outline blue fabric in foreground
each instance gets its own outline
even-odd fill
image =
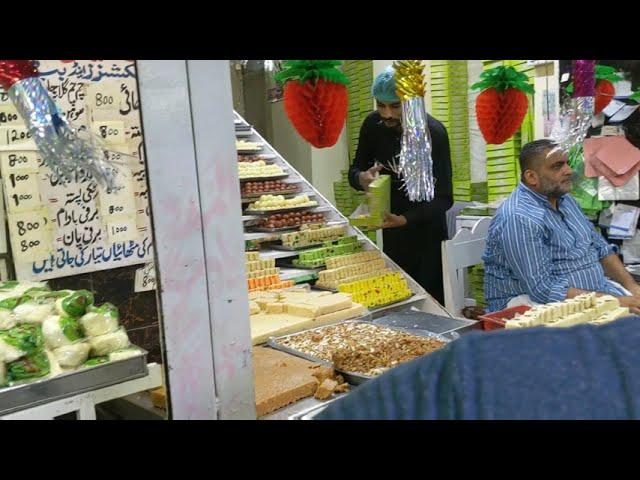
[[[320,420],[366,419],[640,419],[640,317],[633,316],[602,326],[582,325],[570,328],[539,328],[469,333],[440,350],[393,369],[353,390],[349,395],[332,403],[316,418]]]

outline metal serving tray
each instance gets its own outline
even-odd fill
[[[293,207],[271,210],[254,210],[246,209],[245,212],[254,215],[267,215],[283,213],[289,213],[316,208],[320,207],[317,201],[315,205],[308,205]]]
[[[245,193],[241,198],[242,202],[248,201],[252,201],[259,200],[261,196],[266,195],[284,195],[282,196],[291,195],[295,195],[299,194],[302,190],[302,185],[298,183],[291,182],[290,185],[295,185],[296,187],[295,189],[274,191],[267,191],[256,193],[250,195]]]
[[[249,227],[253,232],[262,233],[284,233],[291,232],[299,230],[299,226],[295,226],[276,228],[269,228],[263,227],[251,226]]]
[[[315,248],[319,248],[324,244],[320,243],[317,243],[315,244],[311,244],[304,246],[296,247],[292,247],[279,244],[269,244],[268,247],[275,250],[291,252],[299,252]]]
[[[240,183],[243,183],[251,181],[259,181],[280,180],[289,177],[289,173],[285,173],[272,176],[263,177],[253,177],[239,178]]]
[[[338,289],[334,289],[320,286],[314,284],[311,287],[313,290],[324,291],[335,293],[338,293],[339,291]]]
[[[275,349],[306,359],[310,361],[333,366],[332,362],[322,359],[288,347],[282,344],[282,341],[309,331],[318,331],[334,325],[350,323],[374,323],[361,319],[353,319],[333,324],[306,330],[294,334],[290,334],[278,337],[272,337],[268,340],[267,345]],[[409,330],[392,326],[384,325],[378,325],[394,330],[400,331],[414,335],[433,339],[448,343],[457,338],[457,336],[437,334],[423,330]],[[341,374],[350,385],[359,385],[375,377],[352,372],[345,371],[335,368],[335,371]]]
[[[85,367],[75,371],[62,374],[52,378],[45,378],[28,383],[13,386],[0,389],[0,415],[4,415],[31,407],[105,387],[126,381],[146,376],[148,372],[147,363],[147,351],[140,349],[141,355],[121,360],[106,363],[90,367]]]
[[[254,149],[238,149],[236,150],[238,154],[258,154],[262,152],[264,147],[260,146],[258,148]]]
[[[395,300],[384,304],[378,305],[370,309],[372,313],[376,313],[388,307],[408,300],[412,298],[412,297],[416,295],[412,292],[411,294],[406,296],[406,297]]]
[[[277,266],[285,268],[304,270],[313,271],[318,272],[324,270],[324,266],[316,267],[312,267],[304,265],[297,265],[293,262],[289,261],[285,261],[289,259],[285,259],[285,260],[278,263]]]
[[[478,322],[471,320],[441,316],[414,310],[410,308],[404,311],[392,312],[388,314],[377,318],[373,320],[374,324],[401,328],[408,331],[421,330],[428,331],[437,334],[455,333],[458,335],[476,328]]]
[[[327,401],[321,402],[317,404],[307,408],[297,413],[292,414],[287,418],[290,420],[314,420],[315,416],[316,416],[326,409],[328,405],[348,394],[347,393],[335,395],[334,393],[334,398]]]

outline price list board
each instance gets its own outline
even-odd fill
[[[6,93],[0,90],[0,166],[6,217],[12,256],[18,280],[45,280],[149,262],[153,260],[151,227],[139,100],[134,60],[40,60],[38,65],[41,81],[62,112],[75,128],[100,138],[110,150],[109,157],[118,167],[117,189],[109,193],[86,172],[77,171],[72,182],[65,185],[46,167],[26,125]]]

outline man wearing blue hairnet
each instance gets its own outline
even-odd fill
[[[433,173],[435,180],[435,198],[429,202],[411,202],[403,188],[402,180],[397,175],[397,166],[401,149],[402,126],[401,117],[402,111],[401,102],[396,93],[395,80],[395,70],[388,66],[374,81],[372,92],[376,102],[376,110],[367,116],[361,128],[356,154],[349,172],[349,181],[353,188],[366,191],[378,172],[390,175],[392,179],[391,200],[391,211],[385,216],[383,235],[383,249],[400,267],[419,283],[440,303],[444,303],[441,256],[441,241],[447,238],[446,212],[453,204],[450,150],[447,132],[441,122],[428,115],[428,126],[432,142]]]

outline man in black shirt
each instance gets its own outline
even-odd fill
[[[450,150],[447,132],[443,124],[428,114],[428,124],[432,145],[433,174],[435,179],[435,198],[429,202],[413,202],[409,200],[394,166],[399,163],[402,133],[401,116],[402,112],[401,103],[395,92],[394,68],[388,68],[374,80],[373,95],[376,100],[377,110],[368,115],[362,126],[355,158],[349,172],[349,181],[352,187],[359,190],[366,190],[375,177],[376,172],[390,175],[392,180],[391,195],[391,211],[385,217],[383,228],[383,251],[439,302],[444,303],[442,276],[441,241],[447,239],[446,211],[453,205]]]

